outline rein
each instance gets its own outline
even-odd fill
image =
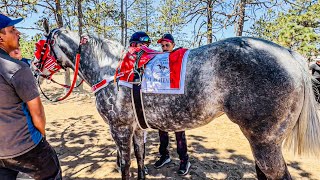
[[[69,89],[67,93],[62,97],[54,99],[51,99],[45,94],[40,85],[40,80],[38,77],[38,85],[41,92],[44,96],[47,99],[52,102],[58,102],[63,100],[67,98],[72,92],[74,88],[80,86],[83,82],[85,80],[81,79],[83,80],[76,86],[75,87],[79,70],[80,61],[81,49],[81,45],[87,42],[86,38],[81,39],[75,58],[75,62],[74,75],[72,83],[70,86],[62,84],[61,84],[57,82],[51,78],[53,74],[59,71],[59,70],[63,68],[58,64],[57,63],[56,57],[57,57],[54,51],[53,52],[53,53],[55,57],[49,57],[49,60],[48,58],[49,54],[46,54],[46,52],[49,47],[49,51],[47,53],[51,53],[52,45],[54,44],[54,40],[52,40],[52,38],[57,31],[58,30],[53,30],[49,35],[46,41],[46,42],[41,50],[39,61],[37,65],[34,65],[37,67],[37,71],[41,73],[39,75],[65,88]],[[43,71],[47,61],[51,61],[50,64],[56,63],[56,65],[51,65],[51,67],[55,66],[53,70],[49,70],[51,74],[48,76],[43,75],[42,72]],[[48,57],[46,58],[43,60],[44,57]]]

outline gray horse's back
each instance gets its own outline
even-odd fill
[[[294,97],[289,95],[297,92],[298,87],[302,80],[301,74],[297,73],[300,69],[298,61],[294,59],[289,50],[282,47],[271,42],[255,38],[238,37],[227,39],[191,50],[188,57],[185,87],[185,94],[179,95],[145,94],[144,98],[146,114],[147,118],[152,125],[160,129],[171,131],[195,128],[209,123],[215,117],[222,113],[220,112],[225,112],[231,120],[242,126],[253,126],[249,129],[253,129],[257,126],[267,128],[272,125],[271,119],[279,115],[283,114],[284,108],[289,106]],[[254,121],[264,121],[256,124]]]
[[[300,113],[301,105],[294,103],[303,101],[302,76],[301,72],[302,68],[299,60],[295,59],[291,51],[276,44],[262,39],[242,37],[236,37],[223,40],[208,46],[207,52],[213,56],[213,74],[215,82],[215,87],[221,95],[222,109],[228,116],[233,121],[243,127],[250,130],[269,133],[270,129],[274,126],[281,123],[279,118],[288,116],[288,107],[295,110]],[[295,122],[286,125],[289,129]]]

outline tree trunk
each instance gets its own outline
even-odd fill
[[[56,1],[56,20],[59,28],[63,27],[64,23],[63,25],[62,11],[61,8],[61,4],[60,0],[56,0],[55,3]],[[71,69],[67,68],[65,74],[65,84],[70,86],[71,85],[70,78],[70,70]],[[67,90],[69,89],[65,88],[65,92],[69,91]]]
[[[148,18],[149,20],[148,13],[148,0],[145,0],[145,13],[146,27],[146,32],[148,32],[149,26]]]
[[[239,6],[239,17],[238,21],[236,25],[237,27],[236,36],[242,36],[244,24],[245,13],[246,1],[247,0],[241,0]]]
[[[124,30],[125,26],[125,24],[124,20],[125,22],[124,9],[124,0],[121,0],[121,16],[120,14],[121,18],[121,44],[123,45],[125,44],[124,40],[125,41],[124,33],[125,29]]]
[[[124,45],[126,48],[127,45],[127,40],[128,36],[127,32],[128,34],[127,29],[128,15],[128,7],[127,0],[125,2],[125,19],[124,23],[125,22],[124,26],[125,32]]]
[[[78,14],[78,18],[79,26],[78,25],[79,36],[81,36],[83,32],[82,30],[83,24],[83,18],[82,7],[81,3],[82,5],[82,0],[78,0],[77,3]]]
[[[208,44],[212,43],[212,39],[213,35],[212,28],[213,24],[212,22],[213,6],[213,2],[212,0],[208,0],[207,3],[207,44]]]
[[[56,0],[56,20],[59,28],[63,27],[64,26],[63,22],[62,13],[60,0]]]
[[[78,27],[79,33],[78,31],[80,38],[83,32],[82,30],[83,24],[83,20],[82,5],[82,0],[78,0],[77,2],[78,16],[78,20],[79,24]],[[80,92],[84,92],[83,85],[82,83],[79,87],[78,85],[78,89]],[[78,77],[77,80],[77,84],[79,84],[82,80],[82,79]]]

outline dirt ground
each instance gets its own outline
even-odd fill
[[[58,154],[62,167],[64,180],[84,180],[117,179],[121,177],[116,168],[115,162],[116,158],[116,147],[109,133],[109,128],[99,115],[95,107],[95,96],[89,91],[89,87],[85,86],[86,93],[73,93],[68,99],[58,103],[53,103],[48,101],[43,98],[47,120],[47,139],[55,149]],[[147,153],[145,163],[149,169],[148,179],[252,179],[256,179],[253,157],[248,142],[241,132],[238,126],[230,121],[224,114],[209,124],[200,128],[186,131],[189,155],[192,166],[189,175],[182,178],[177,175],[176,171],[179,165],[179,161],[176,151],[176,147],[174,133],[170,133],[170,152],[173,160],[170,164],[158,170],[152,167],[157,158],[159,141],[157,131],[152,129],[148,131]],[[320,161],[314,157],[296,157],[288,152],[284,152],[284,156],[288,165],[290,172],[294,179],[320,179]],[[59,88],[44,84],[44,86],[50,88],[44,90],[50,94],[61,94],[63,91]],[[134,155],[132,155],[131,174],[132,179],[137,179],[136,175],[137,167]]]

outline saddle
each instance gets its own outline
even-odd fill
[[[127,53],[124,58],[120,63],[117,69],[116,68],[115,78],[117,82],[124,81],[128,82],[132,84],[131,95],[135,116],[139,127],[142,129],[146,129],[150,127],[147,122],[145,116],[143,103],[142,99],[141,86],[142,76],[145,67],[147,63],[151,60],[158,54],[162,54],[164,52],[159,52],[151,49],[145,46],[139,47],[130,47]],[[169,64],[172,65],[177,64],[181,64],[183,56],[187,50],[183,48],[179,48],[171,52],[169,56]],[[179,66],[175,66],[170,73],[172,74],[172,77],[176,77],[180,80],[181,65]],[[174,86],[179,86],[179,83],[174,83]]]
[[[145,46],[140,46],[142,47],[129,47],[128,51],[124,58],[120,63],[117,69],[116,70],[115,76],[118,80],[130,82],[133,82],[134,78],[134,72],[141,68],[143,69],[148,62],[154,58],[157,54],[163,53],[149,48]]]

